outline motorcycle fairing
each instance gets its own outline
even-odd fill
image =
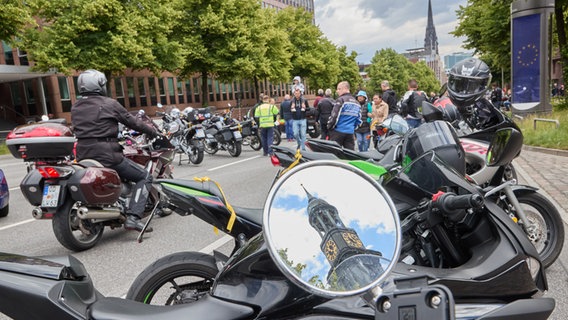
[[[153,320],[158,319],[163,320],[194,319],[222,320],[245,319],[249,319],[254,318],[255,311],[252,307],[245,305],[232,303],[207,295],[198,301],[193,303],[170,306],[159,306],[143,304],[134,301],[111,297],[101,299],[94,303],[89,310],[89,319],[110,319],[133,320]]]

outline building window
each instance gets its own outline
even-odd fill
[[[193,93],[191,89],[191,80],[187,79],[189,80],[185,80],[186,94],[186,103],[192,103],[193,99]]]
[[[74,76],[73,78],[73,82],[75,91],[75,94],[77,99],[81,98],[81,97],[78,87],[78,76]]]
[[[21,83],[19,82],[12,82],[10,86],[12,99],[13,106],[15,111],[20,115],[22,115],[22,109],[23,111],[22,104],[22,98],[19,84]]]
[[[116,78],[114,78],[114,83],[116,94],[116,98],[119,103],[123,105],[125,104],[125,96],[123,83],[122,78],[118,77]]]
[[[2,45],[4,53],[5,63],[8,65],[14,65],[14,61],[13,56],[12,47],[4,41],[2,41]]]
[[[18,56],[20,65],[29,65],[29,64],[27,56],[27,52],[19,49],[18,47],[17,52]]]
[[[134,81],[133,77],[127,77],[126,80],[128,96],[129,107],[133,107],[136,105],[135,92]]]
[[[201,90],[200,85],[201,87],[201,82],[200,78],[192,78],[193,84],[193,93],[195,100],[196,104],[200,102],[200,94]]]
[[[156,92],[157,92],[155,81],[156,80],[155,77],[150,77],[148,78],[149,84],[149,91],[151,99],[151,104],[152,106],[157,105],[157,96]]]
[[[184,83],[181,78],[177,78],[176,81],[177,90],[178,100],[179,100],[178,103],[183,103],[183,91]]]
[[[174,86],[174,79],[173,77],[169,77],[167,78],[168,90],[168,94],[170,98],[170,104],[176,104],[175,97],[175,92],[176,90]]]
[[[159,93],[160,97],[160,102],[165,105],[167,104],[166,94],[165,92],[164,79],[162,78],[158,78]]]
[[[144,78],[140,77],[138,79],[137,77],[140,100],[141,107],[146,107],[147,105],[146,91],[145,89],[144,82]]]

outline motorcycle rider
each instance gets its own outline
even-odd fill
[[[126,210],[127,218],[124,224],[125,229],[141,231],[145,225],[141,220],[152,183],[152,175],[132,161],[124,157],[121,146],[118,142],[118,122],[130,128],[144,133],[153,138],[159,135],[155,130],[132,115],[117,101],[107,96],[106,86],[107,80],[104,74],[96,70],[89,69],[79,75],[77,83],[81,97],[71,108],[71,119],[77,141],[76,152],[77,160],[88,159],[94,159],[103,165],[116,171],[122,179],[132,181],[136,183],[129,206]],[[146,232],[151,232],[151,228],[147,228]]]
[[[448,78],[448,84],[447,88],[449,97],[452,102],[458,109],[470,127],[474,129],[483,129],[498,124],[499,118],[495,109],[491,103],[484,95],[490,87],[491,79],[492,78],[490,70],[487,64],[481,60],[476,58],[469,58],[456,63],[451,69]]]

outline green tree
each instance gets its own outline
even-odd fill
[[[339,55],[335,45],[325,37],[319,28],[312,23],[313,19],[313,15],[305,10],[292,7],[288,7],[278,12],[277,19],[277,24],[286,31],[292,44],[291,49],[292,76],[298,75],[307,80],[309,84],[315,87],[322,87],[337,83],[340,72],[339,59]]]
[[[34,23],[29,11],[29,7],[25,5],[23,0],[2,0],[0,7],[0,40],[10,41],[12,37],[17,35],[20,30],[27,24]]]
[[[410,72],[410,78],[413,78],[417,80],[419,85],[419,90],[421,90],[428,94],[433,91],[434,92],[438,92],[440,89],[440,84],[433,70],[423,61],[419,61],[419,62],[412,64],[412,68]]]
[[[367,90],[372,93],[381,92],[381,87],[380,85],[383,80],[388,80],[393,90],[395,90],[400,99],[400,97],[403,93],[407,91],[407,83],[411,76],[411,71],[413,67],[412,63],[407,60],[403,55],[399,54],[392,48],[387,48],[376,52],[371,61],[371,65],[367,69],[370,79],[367,85]]]
[[[187,77],[197,72],[201,75],[202,83],[202,97],[203,105],[207,107],[209,98],[208,77],[215,77],[221,80],[231,80],[254,73],[254,68],[258,65],[249,57],[256,54],[252,34],[256,29],[251,28],[251,23],[258,22],[257,18],[260,7],[259,2],[247,0],[183,0],[182,9],[183,15],[176,30],[177,37],[188,52],[180,75]]]
[[[73,70],[81,70],[95,68],[107,74],[120,74],[126,69],[149,69],[157,73],[164,70],[176,70],[180,65],[181,46],[176,42],[169,39],[173,24],[180,16],[174,5],[176,1],[146,0],[129,1],[107,0],[29,0],[25,2],[30,4],[31,14],[41,22],[36,26],[25,28],[21,36],[21,47],[25,48],[33,61],[35,70],[46,71],[53,68],[68,74]]]
[[[339,53],[339,59],[340,73],[338,77],[338,81],[347,81],[351,84],[352,91],[359,88],[364,89],[363,80],[359,72],[359,67],[356,60],[358,54],[354,51],[347,55],[347,50],[346,46],[342,46],[337,49]],[[332,83],[327,86],[332,87],[337,83]]]

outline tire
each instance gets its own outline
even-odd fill
[[[193,146],[189,149],[190,152],[188,153],[189,161],[190,162],[194,164],[199,164],[203,161],[204,155],[204,151],[199,149],[199,141],[196,141]]]
[[[218,146],[213,147],[209,144],[206,141],[204,144],[204,151],[207,153],[212,155],[218,152]]]
[[[242,150],[242,146],[240,141],[235,141],[233,140],[227,143],[227,150],[232,157],[237,157],[241,154]]]
[[[559,212],[550,201],[540,194],[535,192],[516,196],[529,220],[536,225],[536,235],[527,235],[537,250],[544,268],[547,268],[554,263],[560,254],[564,243],[564,225]]]
[[[281,132],[277,129],[275,128],[273,132],[273,145],[279,145],[281,142]]]
[[[178,252],[159,259],[149,266],[135,279],[126,296],[129,299],[147,304],[164,305],[171,305],[195,302],[208,293],[218,272],[214,257],[210,255],[197,252]]]
[[[262,147],[260,137],[257,135],[251,135],[250,138],[250,145],[253,150],[257,151],[261,149]]]
[[[77,215],[76,209],[73,208],[74,200],[68,199],[63,205],[58,208],[52,219],[52,227],[57,240],[66,248],[75,252],[87,250],[95,246],[102,237],[104,229],[104,225],[97,223],[92,223],[91,220],[81,220]],[[85,234],[80,228],[81,223],[85,230],[92,232],[89,235]]]
[[[6,217],[8,215],[9,211],[9,205],[10,204],[6,205],[7,206],[1,209],[0,210],[0,217]]]

